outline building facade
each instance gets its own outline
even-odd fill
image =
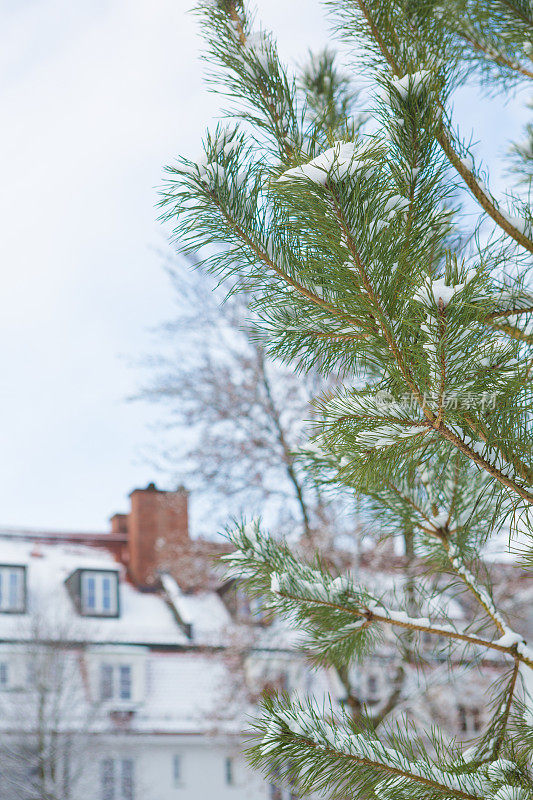
[[[266,619],[258,606],[250,602],[234,581],[226,581],[213,560],[227,549],[226,545],[189,538],[186,491],[162,492],[152,485],[132,492],[130,513],[112,516],[110,532],[92,534],[2,530],[0,538],[0,800],[296,800],[296,794],[248,770],[242,755],[251,710],[263,691],[284,690],[344,703],[344,686],[335,673],[313,669],[295,647],[298,634],[278,620]],[[420,650],[428,655],[406,681],[399,709],[422,723],[430,719],[462,738],[477,734],[487,720],[487,687],[507,669],[502,661],[484,662],[450,689],[446,667],[433,642],[420,641]],[[387,701],[398,658],[393,644],[385,640],[373,658],[350,676],[361,701],[372,711]],[[360,555],[355,566],[363,582],[396,593],[401,582],[401,557],[375,551]],[[526,621],[532,593],[528,576],[509,587],[505,567],[500,565],[499,598]],[[460,623],[468,609],[456,597],[443,597],[448,613]],[[420,696],[420,670],[432,673],[422,700]]]

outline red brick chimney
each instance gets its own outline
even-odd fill
[[[111,526],[111,533],[116,534],[128,534],[128,514],[120,513],[116,513],[110,518]]]
[[[169,568],[175,561],[178,554],[190,543],[188,527],[188,493],[182,486],[175,491],[160,491],[151,482],[145,489],[135,489],[130,494],[131,510],[127,520],[127,528],[129,543],[129,571],[132,579],[140,587],[149,588],[157,582],[158,570]],[[123,515],[116,515],[112,520],[112,526],[122,527],[124,520],[118,519]]]

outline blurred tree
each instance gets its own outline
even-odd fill
[[[297,532],[309,537],[324,526],[326,506],[331,515],[331,507],[317,485],[307,478],[295,454],[305,440],[306,420],[313,418],[311,399],[324,384],[318,375],[297,375],[289,368],[267,358],[263,345],[254,328],[254,313],[245,294],[222,295],[208,276],[199,271],[192,273],[180,259],[168,262],[167,268],[176,292],[178,311],[175,319],[162,329],[171,353],[150,359],[152,377],[139,397],[165,406],[165,427],[177,433],[177,443],[158,454],[160,467],[171,472],[193,492],[209,500],[207,518],[212,529],[214,504],[218,510],[215,517],[220,524],[239,507],[242,513],[265,513],[275,526],[293,524]]]
[[[0,711],[5,730],[0,743],[0,760],[2,768],[2,783],[1,796],[7,800],[68,800],[77,796],[77,789],[87,763],[87,739],[101,707],[100,699],[92,696],[90,687],[86,684],[87,668],[85,652],[89,642],[83,642],[82,629],[74,620],[59,615],[51,600],[48,606],[30,611],[31,640],[17,650],[9,649],[0,653],[0,663],[4,681],[1,694]]]

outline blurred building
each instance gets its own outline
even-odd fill
[[[298,633],[280,621],[266,618],[260,606],[249,601],[236,582],[225,580],[215,560],[228,545],[189,538],[186,491],[164,492],[152,485],[132,492],[130,512],[113,516],[109,533],[59,533],[17,530],[0,530],[0,800],[202,800],[295,800],[296,794],[247,770],[241,752],[254,704],[264,691],[285,690],[345,702],[343,684],[333,672],[314,670],[296,650]],[[453,690],[448,684],[449,673],[434,636],[417,644],[420,656],[404,684],[399,710],[422,722],[440,722],[450,733],[467,738],[479,732],[488,718],[487,688],[509,668],[500,658],[477,663],[477,670],[462,674]],[[354,668],[351,678],[361,701],[374,710],[387,702],[398,666],[396,647],[386,639],[363,668]],[[354,557],[340,553],[340,559],[380,593],[401,591],[402,558],[389,551],[372,550]],[[533,595],[530,579],[511,577],[510,567],[496,566],[498,600],[523,622]],[[460,625],[469,613],[466,599],[440,592],[439,607],[429,609],[433,616],[443,610]],[[431,686],[421,699],[418,688],[429,672]]]

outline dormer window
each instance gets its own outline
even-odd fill
[[[132,666],[129,664],[118,664],[102,663],[100,666],[100,699],[105,701],[115,699],[127,701],[132,699]]]
[[[118,615],[118,577],[116,571],[104,571],[82,570],[80,583],[81,605],[81,613],[90,616],[107,616],[114,617]]]
[[[24,613],[26,609],[26,572],[24,566],[16,566],[0,565],[0,612],[15,613]]]

